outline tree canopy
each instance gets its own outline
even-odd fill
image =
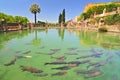
[[[6,21],[6,23],[19,23],[24,26],[28,25],[27,24],[28,21],[29,23],[29,21],[27,17],[19,16],[14,16],[5,14],[0,12],[0,23],[2,19],[5,19]]]
[[[59,14],[58,24],[59,22],[59,24],[63,23],[64,25],[65,21],[65,9],[63,9],[62,13]]]
[[[33,13],[35,17],[35,25],[36,23],[36,15],[38,12],[39,14],[41,10],[39,5],[37,4],[32,4],[30,8],[31,13]]]

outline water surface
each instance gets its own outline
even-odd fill
[[[120,41],[120,34],[118,33],[101,33],[90,31],[85,30],[85,31],[81,30],[61,29],[42,29],[40,30],[30,30],[13,32],[3,33],[0,34],[0,80],[120,80],[120,75],[119,77],[120,71]],[[44,72],[39,73],[31,72],[30,68],[31,69],[43,70],[42,71]],[[25,71],[24,72],[22,68],[26,68],[27,70]]]

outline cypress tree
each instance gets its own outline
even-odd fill
[[[65,9],[63,9],[62,16],[62,21],[64,25],[65,22]]]
[[[60,12],[58,23],[61,24],[62,20],[62,14]]]

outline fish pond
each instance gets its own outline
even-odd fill
[[[42,29],[38,30],[31,30],[19,31],[3,33],[0,33],[0,80],[120,80],[120,34],[118,33],[102,33],[84,30],[64,29]]]

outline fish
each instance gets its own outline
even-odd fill
[[[84,64],[90,62],[90,60],[87,60],[83,61],[73,61],[66,63],[69,64],[76,64],[77,66],[81,64]]]
[[[49,49],[52,51],[57,52],[61,50],[62,49]]]
[[[102,61],[104,62],[100,62],[90,63],[89,64],[87,67],[87,69],[92,66],[94,67],[98,67],[103,66],[108,63],[106,61]]]
[[[104,73],[100,71],[96,71],[96,72],[89,74],[85,75],[84,78],[91,78],[99,76],[103,74]]]
[[[51,58],[54,58],[58,60],[65,60],[67,58],[64,56],[51,56]]]
[[[26,58],[24,56],[16,56],[17,60],[18,59]]]
[[[50,62],[43,64],[46,65],[51,64],[52,66],[52,64],[56,65],[63,64],[67,64],[67,62]]]
[[[51,75],[54,76],[62,76],[68,73],[65,71],[61,71],[63,72],[58,72]]]
[[[95,67],[89,70],[76,70],[74,71],[78,74],[92,74],[96,72],[100,71],[99,67]]]
[[[100,63],[98,62],[91,63],[93,62],[89,63],[89,66],[88,64],[87,69],[92,66],[98,65]]]
[[[103,55],[101,54],[103,54],[103,50],[97,50],[97,51],[94,49],[89,50],[95,54]]]
[[[23,53],[23,54],[27,54],[31,52],[31,50],[24,52]]]
[[[101,58],[101,54],[93,53],[95,54],[91,54],[90,57]]]
[[[93,53],[93,54],[81,56],[75,59],[82,59],[91,57],[100,58],[102,54]]]
[[[32,56],[23,56],[26,58],[32,58]]]
[[[68,66],[64,66],[62,67],[52,68],[50,69],[62,70],[69,70],[71,68]]]
[[[100,63],[94,66],[94,67],[98,67],[103,66],[108,63],[105,61],[104,62],[100,62]]]
[[[43,71],[36,68],[34,68],[30,66],[20,66],[21,70],[26,71],[33,73],[42,73]]]
[[[86,56],[81,56],[75,59],[80,59],[89,58],[91,56],[89,55],[84,55]]]
[[[15,64],[15,63],[17,59],[15,56],[11,61],[3,65],[6,66],[10,66],[14,64]]]
[[[17,59],[26,58],[32,58],[32,56],[16,56]]]
[[[73,55],[79,55],[75,52],[68,52],[70,53],[66,53],[64,54]]]

